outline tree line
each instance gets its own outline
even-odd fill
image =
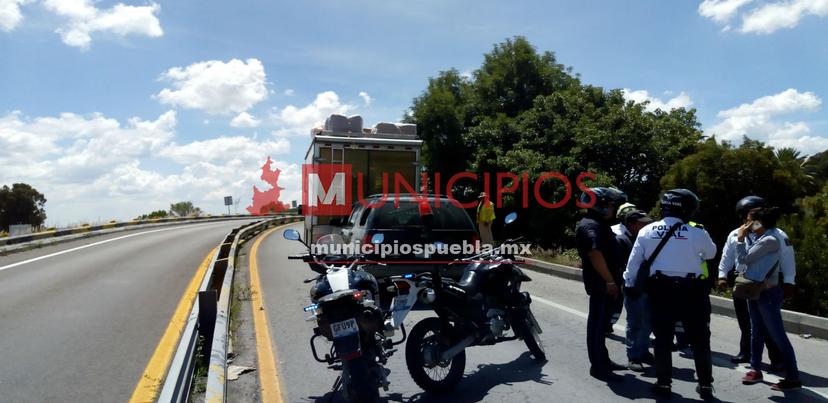
[[[693,190],[703,199],[698,217],[721,248],[728,232],[740,224],[734,210],[737,199],[753,193],[764,197],[787,213],[780,225],[787,231],[797,250],[799,293],[787,303],[790,308],[821,315],[828,313],[828,275],[820,267],[828,256],[828,187],[824,181],[828,170],[828,152],[807,157],[790,148],[777,149],[747,137],[737,146],[704,134],[693,108],[648,111],[647,104],[628,101],[620,89],[606,89],[584,83],[572,68],[559,63],[553,52],[538,52],[525,37],[515,37],[495,45],[470,77],[450,68],[429,79],[425,90],[414,100],[404,119],[417,125],[423,143],[423,161],[430,172],[440,172],[442,181],[459,172],[489,173],[493,179],[496,172],[528,173],[532,184],[543,172],[561,172],[574,184],[577,175],[588,170],[596,175],[590,186],[614,186],[625,191],[635,205],[657,214],[659,194],[668,189],[682,186]],[[522,233],[544,248],[572,248],[574,241],[574,225],[583,213],[572,205],[552,211],[538,204],[530,192],[525,202],[521,191],[505,196],[502,211],[521,211]],[[562,200],[566,191],[560,182],[548,181],[540,188],[544,200]],[[453,193],[470,195],[483,190],[482,183],[465,184],[452,189]]]

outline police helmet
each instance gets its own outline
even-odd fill
[[[615,206],[619,206],[627,202],[628,199],[626,194],[622,191],[618,189],[610,187],[596,187],[588,189],[595,195],[595,203],[588,209],[595,212],[602,216],[608,215],[610,211],[609,206],[610,203],[614,203]],[[588,192],[584,192],[580,197],[581,204],[587,204],[592,201]]]
[[[663,217],[676,217],[686,221],[693,217],[699,207],[700,201],[699,197],[691,191],[686,189],[673,189],[664,193],[661,200],[661,209]]]
[[[747,217],[748,212],[753,209],[767,206],[767,202],[764,198],[753,195],[745,197],[738,201],[735,207],[735,210],[738,215],[743,218]]]

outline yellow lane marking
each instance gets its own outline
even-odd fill
[[[129,402],[154,402],[157,397],[182,332],[186,324],[199,287],[210,263],[218,248],[214,248],[206,257],[198,268],[186,289],[167,327],[134,390]]]
[[[276,356],[270,335],[268,322],[264,307],[264,301],[261,288],[257,263],[257,252],[262,241],[284,225],[267,231],[257,239],[251,249],[249,257],[250,282],[251,307],[253,316],[257,350],[258,371],[261,390],[261,402],[266,403],[279,403],[283,402],[281,382],[276,364]]]

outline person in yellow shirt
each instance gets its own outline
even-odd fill
[[[492,201],[487,198],[485,192],[481,192],[478,198],[479,200],[477,211],[477,221],[478,229],[481,241],[481,244],[487,244],[492,245],[493,243],[492,224],[495,218],[494,205]]]

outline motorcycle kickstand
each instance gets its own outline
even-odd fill
[[[336,393],[337,392],[341,389],[342,385],[342,377],[341,375],[336,377],[336,379],[332,387],[331,392],[328,399],[327,400],[329,403],[332,402],[335,397]]]

